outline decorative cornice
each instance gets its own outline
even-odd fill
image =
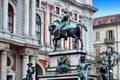
[[[97,10],[98,12],[98,9],[92,6],[88,5],[85,5],[84,3],[83,7],[88,9],[94,12],[94,14]]]
[[[94,12],[96,12],[98,9],[90,5],[84,4],[79,3],[73,0],[67,0],[68,2],[77,6],[81,8],[86,8]]]

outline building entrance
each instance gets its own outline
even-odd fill
[[[37,78],[38,75],[43,75],[43,71],[41,67],[42,66],[40,66],[36,63],[36,80],[40,80]]]

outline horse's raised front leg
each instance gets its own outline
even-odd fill
[[[54,37],[53,40],[54,50],[52,51],[56,51],[57,43],[57,41]]]

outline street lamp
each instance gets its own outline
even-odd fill
[[[100,71],[101,69],[101,72],[103,80],[111,80],[111,79],[110,75],[111,77],[110,73],[111,69],[118,64],[119,54],[117,51],[113,51],[113,48],[109,46],[108,46],[105,52],[104,50],[101,54],[100,52],[101,64],[102,65]],[[106,75],[108,76],[105,76]]]

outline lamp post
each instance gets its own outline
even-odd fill
[[[103,70],[103,71],[101,71],[102,76],[103,80],[111,80],[111,72],[110,72],[112,68],[118,64],[119,54],[117,51],[113,51],[113,48],[109,46],[107,48],[106,51],[103,51],[102,53],[100,53],[100,57],[101,57],[101,64],[102,66],[101,66],[101,70]],[[105,76],[106,74],[107,76]],[[105,69],[105,72],[104,69]],[[105,68],[106,67],[106,68]],[[106,72],[106,73],[105,73]]]

